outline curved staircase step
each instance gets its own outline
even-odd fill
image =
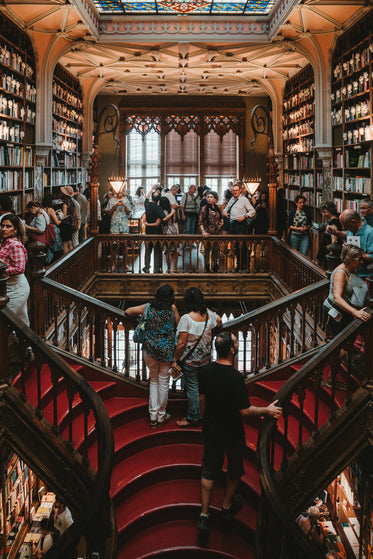
[[[210,529],[210,536],[207,542],[199,540],[197,532],[198,512],[196,517],[194,508],[185,508],[180,511],[184,513],[184,519],[163,521],[160,514],[156,524],[151,518],[146,520],[153,524],[146,527],[141,527],[141,537],[137,534],[125,541],[121,541],[117,559],[139,559],[149,557],[161,557],[162,553],[186,549],[197,553],[206,550],[221,554],[220,556],[238,559],[255,559],[255,553],[254,536],[244,538],[237,522],[232,531],[224,531],[218,518],[211,514]]]
[[[138,518],[155,510],[170,507],[187,505],[196,507],[196,516],[198,517],[200,506],[200,479],[187,479],[179,478],[177,479],[171,479],[149,485],[134,494],[116,507],[116,513],[118,532],[129,531],[131,526]],[[256,520],[256,508],[246,500],[243,507],[236,517],[248,530],[254,531]],[[220,484],[216,484],[212,498],[211,505],[216,511],[220,511],[224,496],[224,487]]]

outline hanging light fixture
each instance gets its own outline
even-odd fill
[[[257,191],[260,185],[261,179],[259,178],[249,178],[243,177],[242,180],[242,185],[251,196]]]
[[[117,194],[125,189],[126,179],[125,177],[121,176],[119,172],[120,168],[119,147],[119,140],[116,140],[117,144],[113,159],[112,172],[111,176],[107,179],[113,191]],[[114,139],[116,139],[115,137],[114,135]]]

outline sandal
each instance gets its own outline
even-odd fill
[[[154,429],[155,428],[159,425],[158,424],[157,420],[150,420],[149,418],[149,424],[150,428]]]
[[[189,421],[186,417],[185,417],[180,420],[179,419],[176,423],[179,428],[198,427],[201,425],[201,421],[200,420],[196,422]]]

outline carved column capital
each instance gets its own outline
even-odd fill
[[[315,147],[316,151],[317,151],[318,157],[322,162],[323,163],[323,167],[331,167],[332,151],[332,146],[328,145],[320,145]]]
[[[51,152],[52,146],[50,145],[36,145],[35,147],[36,165],[39,166],[48,166],[48,159]]]

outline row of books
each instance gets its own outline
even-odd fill
[[[9,192],[14,190],[18,190],[22,188],[22,171],[12,170],[6,170],[4,171],[0,171],[0,192]]]
[[[350,176],[349,175],[345,177],[333,176],[333,190],[338,191],[355,192],[361,194],[367,194],[369,191],[371,181],[369,177]]]
[[[285,155],[285,168],[295,170],[304,170],[313,169],[315,160],[314,153],[308,156],[295,154]]]
[[[306,187],[313,187],[314,185],[314,175],[310,173],[298,174],[293,174],[285,173],[284,176],[284,182],[290,185],[294,185]]]
[[[33,166],[33,150],[30,146],[25,148],[20,146],[15,146],[7,144],[0,146],[0,166]]]
[[[342,200],[342,198],[334,198],[333,202],[335,203],[338,212],[340,213],[345,209],[351,209],[355,211],[359,211],[360,202],[362,201],[358,200],[350,200],[348,199]]]

